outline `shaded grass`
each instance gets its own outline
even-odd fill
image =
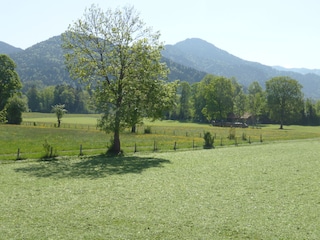
[[[0,174],[2,189],[0,193],[1,219],[0,233],[3,239],[317,239],[320,235],[319,202],[320,186],[319,163],[320,145],[319,140],[302,140],[270,144],[184,152],[141,154],[113,159],[106,159],[101,155],[82,158],[64,158],[51,162],[23,162],[1,165]]]

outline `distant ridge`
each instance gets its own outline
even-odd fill
[[[265,82],[275,76],[288,76],[299,81],[302,86],[305,97],[317,99],[320,99],[320,76],[316,74],[318,70],[314,70],[311,73],[304,69],[303,70],[276,68],[258,63],[244,60],[231,54],[224,50],[218,48],[214,45],[208,42],[198,38],[190,38],[172,45],[166,45],[162,53],[163,56],[162,61],[166,63],[170,69],[169,80],[172,81],[178,79],[182,81],[186,81],[191,84],[199,81],[208,73],[215,75],[224,76],[229,78],[233,77],[246,88],[254,81],[258,81],[265,88]],[[64,64],[63,52],[61,48],[61,34],[34,45],[24,50],[17,48],[5,43],[0,42],[0,53],[9,54],[16,63],[18,72],[23,82],[41,81],[44,85],[71,84],[76,82],[71,80]]]
[[[281,71],[288,71],[295,72],[303,74],[316,74],[320,76],[320,69],[315,69],[299,68],[287,68],[279,66],[273,66],[273,68],[274,68]]]
[[[4,42],[0,41],[0,53],[5,54],[10,54],[22,51],[24,50],[20,48],[17,48],[11,45]]]
[[[167,45],[163,52],[163,56],[177,63],[205,72],[215,75],[225,76],[230,78],[233,77],[245,87],[248,87],[251,82],[258,81],[263,88],[266,81],[276,76],[289,76],[299,81],[303,87],[303,91],[306,97],[308,97],[320,99],[320,76],[313,74],[303,74],[293,71],[284,71],[276,69],[270,66],[263,65],[259,63],[244,60],[216,47],[212,44],[198,38],[190,38],[172,45]]]

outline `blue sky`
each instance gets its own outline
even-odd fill
[[[286,67],[300,67],[320,69],[320,1],[316,0],[158,0],[48,0],[11,0],[1,2],[0,27],[0,40],[10,44],[24,49],[49,38],[60,34],[66,30],[68,25],[82,16],[86,7],[90,7],[91,3],[97,4],[103,9],[120,7],[126,4],[133,5],[147,25],[161,32],[161,40],[167,44],[174,44],[187,38],[201,38],[234,55],[246,60],[259,62],[266,65],[278,65]]]

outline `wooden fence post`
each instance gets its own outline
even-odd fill
[[[154,146],[152,147],[154,147],[153,151],[156,151],[157,150],[156,145],[156,141],[154,139]]]
[[[82,144],[80,144],[80,154],[78,155],[83,156],[82,148]]]
[[[20,156],[20,148],[18,148],[17,155],[17,156],[16,160],[20,160],[21,159]]]

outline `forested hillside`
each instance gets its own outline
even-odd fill
[[[10,55],[11,58],[16,62],[17,66],[17,71],[19,74],[22,82],[35,81],[39,81],[46,85],[56,85],[65,83],[70,84],[72,83],[66,68],[65,69],[63,54],[61,46],[61,36],[56,36],[35,45],[23,51],[18,52]]]
[[[0,41],[0,53],[5,54],[10,54],[18,52],[23,51],[22,49],[18,48],[15,47],[8,44],[4,42]]]
[[[23,51],[23,50],[9,54],[12,59],[14,60],[17,65],[17,71],[22,81],[23,82],[37,81],[41,83],[45,86],[62,84],[64,83],[74,85],[77,83],[71,80],[64,64],[63,52],[61,46],[61,36],[56,36],[37,44]],[[206,74],[206,73],[174,62],[164,57],[162,60],[167,64],[170,69],[170,73],[168,76],[170,82],[178,79],[186,81],[190,83],[199,82]],[[0,48],[0,53],[4,53],[5,48]]]
[[[316,74],[315,70],[311,72],[306,70],[302,71],[288,71],[288,69],[269,67],[256,62],[252,62],[241,59],[227,52],[216,47],[212,44],[200,39],[193,38],[178,43],[174,45],[166,45],[163,53],[163,61],[170,67],[169,81],[179,80],[191,83],[199,82],[208,73],[221,76],[229,77],[233,77],[246,88],[254,81],[258,82],[264,87],[266,81],[275,76],[288,76],[299,81],[302,85],[305,96],[317,99],[320,99],[320,76]],[[35,45],[25,50],[15,48],[5,43],[0,42],[0,53],[8,54],[17,63],[17,70],[23,83],[34,82],[41,83],[45,86],[63,84],[70,84],[75,86],[76,82],[71,80],[64,64],[63,53],[61,47],[61,36],[56,36]]]
[[[178,43],[174,45],[167,45],[165,51],[163,51],[163,56],[173,61],[186,66],[194,68],[198,70],[217,75],[229,77],[235,77],[237,81],[246,87],[254,81],[258,81],[263,86],[267,80],[273,77],[282,75],[285,76],[289,76],[299,81],[303,86],[303,92],[307,97],[320,98],[320,76],[311,73],[306,75],[292,71],[281,71],[269,66],[266,66],[256,62],[252,62],[241,59],[227,52],[216,47],[212,44],[201,39],[193,38]]]

